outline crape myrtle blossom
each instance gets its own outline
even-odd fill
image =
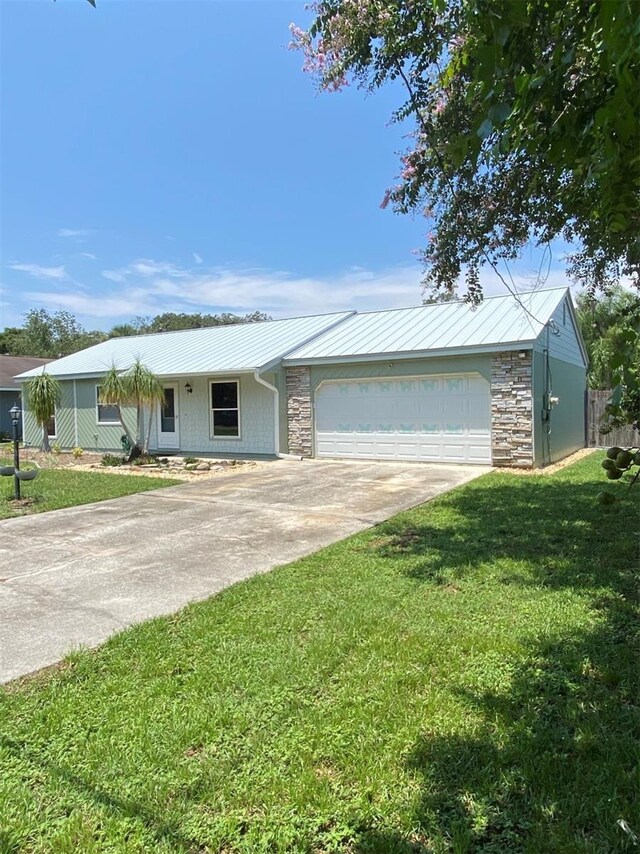
[[[633,42],[637,29],[637,4],[631,0],[584,5],[583,0],[530,0],[526,3],[494,3],[488,15],[486,0],[320,0],[310,7],[316,18],[306,30],[292,24],[290,47],[304,53],[304,70],[313,76],[321,90],[338,91],[353,81],[372,92],[390,82],[405,95],[392,120],[413,122],[414,147],[401,153],[397,182],[385,192],[381,207],[391,206],[396,213],[431,212],[437,240],[425,242],[425,284],[449,290],[464,270],[469,291],[478,294],[478,268],[517,258],[527,240],[542,245],[559,238],[577,247],[568,257],[568,275],[591,290],[608,287],[621,273],[637,284],[640,277],[640,208],[634,188],[640,184],[640,57]]]

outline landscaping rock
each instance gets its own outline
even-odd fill
[[[204,462],[200,462],[202,463],[197,464],[195,468],[196,471],[209,471],[210,467],[209,463]]]

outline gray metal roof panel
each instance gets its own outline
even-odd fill
[[[536,339],[568,289],[555,289],[519,294],[520,303],[511,295],[487,298],[477,308],[460,302],[419,306],[412,308],[370,312],[354,315],[312,341],[289,354],[284,361],[290,365],[298,361],[359,356],[366,357],[393,353],[438,351],[468,347],[472,348],[497,346],[508,343],[530,343]]]
[[[106,372],[114,363],[120,370],[127,370],[137,357],[151,370],[160,376],[252,371],[281,358],[293,349],[350,316],[349,312],[338,313],[245,324],[238,324],[172,332],[118,338],[114,338],[50,363],[46,371],[55,376],[99,375]],[[36,369],[21,374],[19,378],[26,379],[40,372]]]

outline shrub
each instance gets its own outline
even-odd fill
[[[144,453],[139,456],[132,459],[131,464],[136,466],[157,464],[158,460],[154,457],[150,455]]]
[[[52,444],[51,448],[51,452],[57,455],[61,453],[62,449],[61,445],[57,442],[56,442]]]
[[[199,463],[199,459],[194,457],[189,456],[184,458],[184,464],[187,465],[193,465]]]
[[[114,455],[115,454],[104,454],[101,460],[101,465],[107,467],[111,467],[120,466],[126,463],[126,457]]]
[[[84,451],[82,447],[74,447],[72,451],[72,454],[74,458],[78,459],[82,457],[84,453]]]

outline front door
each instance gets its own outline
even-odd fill
[[[179,449],[178,400],[178,388],[176,384],[168,384],[164,386],[164,398],[163,402],[158,404],[156,416],[157,420],[158,442],[158,449]]]

